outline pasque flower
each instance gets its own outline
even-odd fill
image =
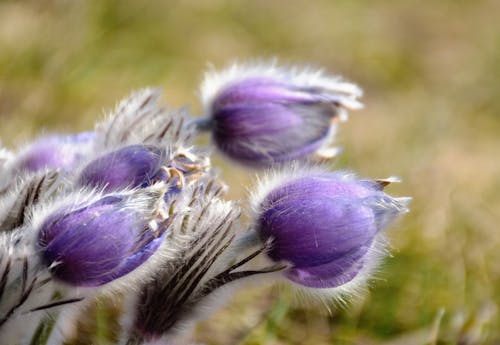
[[[33,172],[49,168],[66,170],[70,169],[84,156],[87,146],[94,137],[94,132],[83,132],[75,135],[53,135],[40,138],[27,146],[19,155],[15,163],[15,168],[24,171],[29,171]]]
[[[334,288],[345,284],[362,275],[366,276],[365,268],[370,267],[374,258],[380,232],[399,214],[406,211],[405,204],[407,200],[392,198],[382,191],[383,183],[359,180],[351,175],[343,173],[324,173],[316,172],[309,175],[291,178],[273,188],[257,204],[256,230],[263,241],[272,241],[267,255],[274,261],[289,263],[290,267],[284,274],[290,280],[302,286],[313,288]]]
[[[159,104],[160,90],[148,88],[132,93],[89,132],[41,137],[20,150],[8,151],[0,148],[0,206],[0,343],[72,343],[65,327],[87,312],[88,303],[78,305],[79,301],[107,292],[120,311],[122,326],[118,336],[121,344],[136,345],[163,341],[174,342],[180,329],[187,329],[220,303],[230,291],[257,277],[279,278],[323,298],[321,302],[355,292],[370,277],[384,250],[383,230],[399,215],[407,211],[408,198],[393,198],[382,190],[391,180],[363,180],[347,172],[331,172],[317,165],[317,158],[330,158],[334,151],[330,145],[339,122],[346,119],[347,110],[360,108],[361,90],[354,84],[307,69],[279,68],[272,64],[266,66],[234,66],[220,73],[209,73],[201,89],[205,118],[193,120],[184,109],[171,109]],[[250,229],[241,226],[239,204],[222,200],[225,185],[211,165],[208,149],[195,146],[195,137],[203,130],[210,130],[215,144],[222,153],[236,161],[251,166],[276,168],[255,191]],[[57,314],[69,304],[76,305],[67,321],[65,315],[54,325]]]
[[[150,185],[161,178],[162,173],[161,166],[162,158],[166,155],[164,151],[154,146],[138,145],[130,145],[103,155],[88,163],[81,171],[78,181],[80,185],[84,186],[101,187],[108,191],[114,191],[129,187],[145,187]]]
[[[361,107],[361,103],[356,99],[363,93],[356,85],[342,81],[340,78],[327,78],[317,72],[290,70],[274,68],[246,67],[234,66],[228,70],[219,74],[215,73],[208,75],[202,88],[202,95],[206,112],[210,118],[202,125],[212,130],[213,139],[219,150],[231,158],[244,164],[256,166],[268,166],[272,164],[303,158],[328,146],[334,133],[336,120],[346,118],[346,109],[356,109]]]
[[[43,261],[54,277],[71,285],[82,286],[97,286],[107,283],[124,275],[135,269],[149,258],[159,246],[168,223],[164,220],[152,229],[150,225],[154,215],[153,200],[140,207],[136,206],[141,202],[141,197],[135,200],[130,199],[130,195],[106,195],[96,201],[61,208],[50,214],[41,225],[38,235],[37,242]]]
[[[137,145],[126,146],[104,154],[92,160],[84,166],[78,174],[77,183],[83,187],[93,187],[109,192],[129,188],[145,188],[159,182],[164,182],[169,184],[168,192],[164,197],[180,192],[185,182],[195,179],[204,173],[205,166],[199,162],[191,160],[184,154],[174,155],[165,148],[153,145]]]

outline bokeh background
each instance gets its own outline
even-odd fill
[[[196,340],[209,344],[476,344],[500,344],[500,102],[500,2],[492,0],[414,0],[226,1],[218,0],[178,1],[82,0],[34,1],[0,1],[0,139],[9,148],[29,140],[37,132],[81,131],[90,128],[95,120],[132,90],[149,84],[164,87],[164,101],[176,107],[188,104],[195,115],[200,111],[196,89],[209,62],[219,68],[235,60],[278,57],[285,64],[307,64],[324,67],[329,73],[342,75],[364,87],[366,109],[355,113],[341,129],[338,141],[346,150],[334,167],[353,169],[368,177],[402,176],[404,184],[389,187],[390,194],[415,198],[410,213],[389,231],[393,256],[387,259],[366,295],[331,311],[313,310],[294,304],[292,296],[259,285],[236,295],[231,303],[197,328]],[[230,198],[243,199],[253,174],[215,159],[231,187]],[[110,315],[106,308],[96,309],[97,331],[92,343],[106,344]]]

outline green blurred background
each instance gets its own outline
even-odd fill
[[[500,344],[500,226],[500,1],[431,0],[315,1],[131,1],[127,0],[61,1],[0,1],[0,137],[7,147],[22,143],[40,131],[78,131],[90,128],[96,119],[132,90],[149,84],[164,87],[164,100],[175,107],[188,104],[194,113],[201,111],[196,91],[208,62],[220,68],[232,61],[277,57],[285,64],[311,64],[359,83],[365,90],[365,109],[354,114],[341,130],[338,141],[346,149],[336,168],[352,168],[369,177],[403,176],[404,184],[389,187],[390,194],[414,197],[411,213],[389,231],[393,256],[387,259],[368,292],[345,307],[335,308],[331,313],[300,307],[289,294],[258,286],[236,295],[232,302],[197,328],[196,340],[209,344]],[[231,188],[229,197],[243,199],[252,174],[215,159]],[[106,343],[106,312],[98,312],[99,336],[94,342]]]

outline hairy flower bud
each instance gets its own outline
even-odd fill
[[[244,164],[256,166],[268,166],[274,163],[304,158],[313,153],[329,145],[334,131],[334,119],[346,117],[345,108],[356,109],[362,107],[356,98],[361,95],[361,91],[357,86],[340,80],[322,77],[317,73],[300,73],[272,68],[241,69],[234,67],[224,73],[208,77],[202,89],[206,111],[209,116],[214,142],[222,152],[231,158]]]
[[[82,286],[98,286],[118,278],[133,270],[149,258],[159,246],[165,229],[163,225],[157,229],[149,229],[150,215],[134,208],[133,202],[121,195],[108,195],[90,204],[83,204],[73,207],[60,209],[53,213],[44,221],[39,230],[37,244],[40,249],[43,261],[49,268],[53,276],[71,285]]]
[[[268,255],[272,260],[279,262],[289,262],[290,268],[283,273],[290,280],[302,286],[314,288],[332,288],[341,286],[356,278],[364,268],[369,266],[379,233],[398,215],[406,210],[403,199],[393,199],[382,191],[383,184],[355,179],[351,176],[340,173],[324,173],[294,178],[272,189],[259,204],[256,225],[256,230],[263,241],[271,240],[271,246]]]
[[[116,191],[128,187],[145,187],[150,185],[155,182],[157,175],[160,174],[161,162],[164,152],[153,146],[135,145],[131,145],[103,155],[92,161],[84,167],[79,176],[78,183],[83,186],[99,187],[103,188],[107,191]]]
[[[74,164],[84,155],[85,149],[85,144],[88,144],[94,137],[94,132],[84,132],[74,135],[54,135],[41,138],[32,143],[21,152],[15,164],[16,169],[33,172],[49,168],[54,169],[61,169],[66,170],[71,169]]]

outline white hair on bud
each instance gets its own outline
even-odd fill
[[[225,185],[218,185],[215,180],[211,180],[212,184],[208,185],[206,181],[201,181],[190,186],[176,199],[173,211],[175,218],[168,235],[167,248],[178,251],[188,251],[182,255],[190,255],[203,247],[209,241],[222,241],[223,236],[229,237],[234,236],[238,226],[239,217],[241,212],[239,206],[234,202],[221,200],[218,196],[224,189]],[[224,219],[224,226],[228,227],[228,233],[224,235],[224,232],[216,231],[216,227],[222,224]],[[205,276],[209,276],[217,270],[215,262]],[[200,238],[205,239],[193,245]],[[220,263],[219,259],[216,263]]]
[[[0,278],[0,282],[3,293],[1,297],[0,310],[0,339],[7,344],[15,344],[33,333],[37,325],[45,315],[45,311],[32,311],[39,307],[52,302],[56,291],[64,297],[64,288],[58,288],[50,278],[49,271],[40,264],[40,260],[31,241],[27,240],[26,234],[31,230],[25,226],[12,231],[0,233]]]
[[[5,187],[8,183],[9,178],[7,178],[9,174],[8,173],[8,163],[13,160],[14,154],[9,150],[1,146],[0,147],[0,176],[2,176],[2,181],[0,181],[0,191],[5,188]]]
[[[227,68],[221,71],[216,71],[213,65],[206,74],[200,88],[200,94],[205,114],[208,115],[211,111],[211,104],[217,96],[219,92],[231,84],[248,78],[259,77],[267,77],[272,78],[289,83],[294,86],[305,87],[316,87],[322,89],[327,93],[338,94],[338,101],[341,106],[351,109],[357,109],[362,108],[363,104],[356,99],[363,95],[363,90],[355,84],[346,81],[342,78],[338,76],[332,77],[325,76],[324,71],[320,69],[315,69],[311,67],[278,67],[276,59],[266,62],[248,63],[244,64],[234,63]]]
[[[163,338],[170,338],[180,333],[213,308],[214,302],[220,302],[222,295],[206,297],[206,283],[231,266],[236,257],[224,257],[224,253],[232,241],[238,229],[239,208],[232,202],[223,201],[218,197],[223,188],[213,181],[200,181],[186,188],[168,208],[173,220],[161,246],[146,265],[150,274],[137,282],[131,294],[127,294],[122,321],[124,329],[134,332],[134,324],[143,313],[154,313],[146,319],[151,323],[151,318],[162,318],[161,314],[170,315],[165,321],[170,325],[168,330],[158,330]],[[147,296],[150,305],[143,305],[142,294],[149,289]],[[190,286],[194,289],[188,294],[184,303],[181,297]],[[160,310],[158,317],[153,315]],[[129,285],[126,290],[131,290]]]
[[[162,144],[177,149],[186,146],[190,141],[194,134],[194,129],[187,125],[189,116],[186,108],[182,108],[177,110],[167,108],[159,103],[159,99],[161,95],[161,90],[156,88],[145,88],[132,93],[118,104],[105,120],[96,125],[97,137],[95,141],[97,150],[125,145],[138,144]]]
[[[56,190],[61,181],[56,170],[42,172],[21,174],[13,181],[0,198],[0,231],[12,231],[17,227],[22,226],[25,219],[32,206],[43,201],[48,199]]]
[[[4,162],[9,160],[13,155],[13,153],[9,150],[4,147],[0,144],[0,168]]]

